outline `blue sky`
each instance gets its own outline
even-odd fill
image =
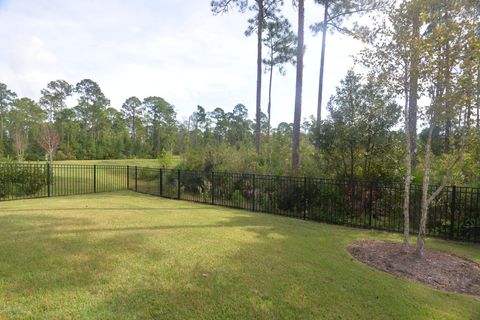
[[[235,12],[219,16],[213,16],[210,11],[210,0],[188,0],[178,1],[156,0],[104,0],[100,1],[38,0],[0,0],[0,80],[20,95],[38,99],[41,90],[50,80],[64,79],[74,84],[84,78],[89,78],[99,83],[114,107],[119,108],[125,99],[131,96],[142,98],[157,94],[176,106],[180,120],[193,112],[198,104],[210,110],[218,106],[230,111],[237,103],[245,104],[253,118],[255,107],[256,66],[256,46],[255,37],[245,38],[244,33],[249,15]],[[303,101],[303,117],[316,114],[316,106],[321,38],[313,36],[308,29],[309,25],[321,19],[323,9],[311,1],[306,2],[306,44]],[[351,56],[362,48],[361,43],[334,33],[327,40],[327,50],[325,94],[327,98],[334,92],[335,87],[353,64]],[[272,122],[293,121],[295,69],[289,65],[285,78],[276,73],[274,80],[272,111]],[[296,31],[296,13],[287,0],[284,13],[291,21]],[[267,99],[267,76],[264,75],[262,109],[266,113]]]

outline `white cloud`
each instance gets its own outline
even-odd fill
[[[246,104],[252,117],[255,109],[256,64],[256,48],[255,37],[246,38],[243,34],[249,16],[233,12],[226,15],[212,16],[208,1],[189,0],[181,1],[155,1],[151,0],[129,1],[114,0],[92,1],[31,0],[0,2],[0,36],[3,40],[0,45],[0,81],[8,85],[20,95],[38,98],[41,90],[49,81],[61,78],[74,84],[86,77],[98,82],[115,107],[120,107],[125,99],[134,95],[141,98],[151,95],[160,95],[175,105],[180,116],[186,116],[194,110],[197,104],[210,108],[219,106],[229,110],[237,103]],[[316,113],[320,48],[321,38],[312,36],[307,27],[322,17],[322,7],[307,2],[306,15],[306,47],[304,76],[303,111],[304,116]],[[327,43],[327,56],[325,82],[325,104],[339,81],[353,64],[350,55],[361,49],[361,44],[347,38],[330,34]],[[286,77],[275,75],[273,98],[273,122],[292,121],[295,83],[295,69],[288,66]],[[296,13],[291,7],[285,10],[296,30]],[[264,111],[267,103],[267,76],[263,82],[264,94],[262,100]]]

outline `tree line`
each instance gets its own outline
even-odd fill
[[[6,84],[0,83],[0,157],[11,157],[20,160],[43,160],[47,151],[45,139],[51,144],[56,139],[55,158],[59,160],[72,159],[101,159],[135,157],[155,157],[160,153],[173,148],[176,128],[176,114],[172,105],[160,97],[152,96],[141,100],[136,97],[129,97],[119,109],[110,106],[110,100],[106,97],[97,83],[89,79],[85,79],[73,85],[63,80],[50,81],[42,91],[39,101],[24,97],[19,98],[16,93],[9,89]],[[67,107],[67,99],[73,96],[78,99],[74,107]]]

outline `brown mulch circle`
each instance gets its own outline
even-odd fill
[[[394,275],[403,277],[429,286],[435,288],[460,293],[480,296],[480,265],[470,260],[451,254],[435,250],[425,249],[423,258],[417,258],[413,253],[415,249],[412,245],[410,254],[403,253],[401,249],[401,244],[387,241],[364,240],[360,241],[356,241],[349,245],[348,250],[356,259],[374,268]]]

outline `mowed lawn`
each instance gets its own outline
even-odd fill
[[[59,164],[82,165],[95,165],[93,164],[101,165],[132,166],[145,167],[160,168],[160,161],[157,159],[113,159],[111,160],[72,160],[58,161],[54,161],[53,164]],[[172,160],[171,167],[175,167],[180,164],[181,160],[180,156],[173,156]],[[33,163],[47,163],[42,161],[40,162],[30,162]]]
[[[353,259],[345,249],[352,240],[368,238],[400,240],[399,235],[334,226],[276,216],[159,198],[127,192],[4,202],[0,202],[0,319],[287,319],[480,319],[480,299],[436,290],[371,269]],[[429,239],[427,246],[448,251],[480,261],[480,246]]]

